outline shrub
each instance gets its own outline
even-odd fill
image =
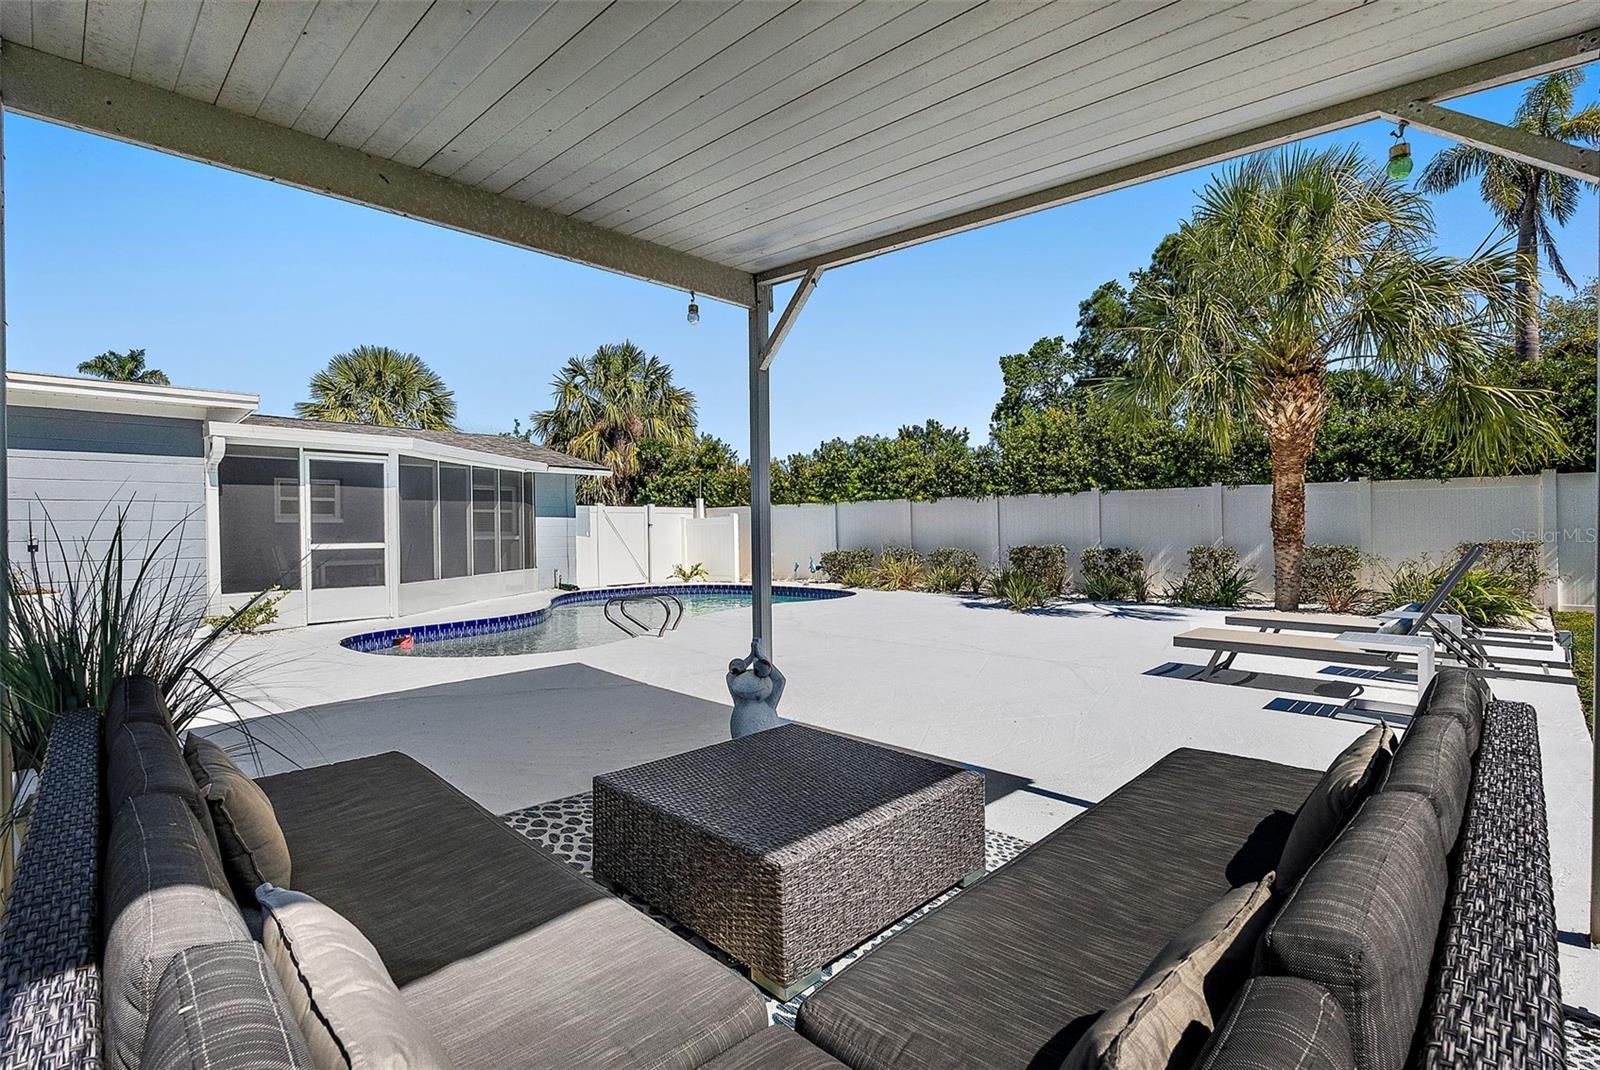
[[[1137,549],[1095,546],[1086,548],[1080,554],[1080,571],[1083,593],[1091,599],[1113,601],[1141,601],[1148,598],[1149,584],[1142,555]]]
[[[1043,606],[1049,598],[1043,583],[1037,578],[1019,568],[1002,569],[990,579],[988,584],[990,593],[1005,602],[1012,611],[1022,612]]]
[[[934,588],[954,591],[965,587],[976,592],[981,586],[984,576],[983,563],[975,552],[962,547],[943,547],[933,550],[927,557],[926,562],[930,571],[930,586],[932,586],[932,573],[948,570],[956,576],[955,584],[947,588]]]
[[[1031,578],[1036,582],[1046,598],[1058,596],[1065,592],[1068,576],[1067,547],[1059,544],[1044,545],[1025,545],[1012,547],[1009,551],[1008,558],[1011,568],[1003,571],[1017,571]]]
[[[922,555],[913,548],[890,544],[883,547],[877,558],[879,565],[911,561],[921,564],[923,560]]]
[[[877,577],[875,570],[869,566],[851,565],[837,581],[846,587],[857,588],[871,587],[876,585]]]
[[[876,572],[877,584],[882,590],[917,590],[922,588],[925,578],[924,567],[920,556],[904,556],[897,555],[885,557]]]
[[[230,606],[226,614],[204,617],[205,626],[219,629],[234,634],[254,634],[264,627],[276,622],[278,618],[278,606],[289,592],[277,584],[253,598],[241,610]]]
[[[1484,550],[1475,567],[1496,574],[1512,585],[1527,600],[1536,605],[1544,599],[1544,586],[1549,577],[1544,565],[1543,544],[1536,540],[1491,540],[1483,543]],[[1472,544],[1462,543],[1456,549],[1457,559],[1469,549]]]
[[[849,584],[845,578],[854,569],[871,570],[875,556],[871,550],[863,548],[848,550],[834,550],[825,552],[820,555],[819,563],[822,570],[826,572],[831,580],[849,586],[862,586],[867,584]]]
[[[951,565],[940,565],[929,569],[925,586],[928,590],[943,593],[955,593],[968,583],[964,574]]]
[[[1519,588],[1520,581],[1482,568],[1472,568],[1463,576],[1442,607],[1442,611],[1457,614],[1479,627],[1525,625],[1537,615],[1537,605]],[[1402,561],[1396,566],[1380,598],[1390,607],[1426,602],[1454,566],[1445,564],[1435,565],[1424,554],[1420,559]]]
[[[1240,563],[1237,549],[1224,545],[1202,545],[1191,548],[1188,555],[1188,572],[1182,581],[1169,590],[1169,597],[1174,601],[1185,604],[1232,608],[1242,604],[1254,595],[1254,572]]]
[[[256,739],[235,706],[255,662],[229,653],[229,634],[240,617],[253,611],[269,593],[255,595],[225,617],[199,630],[206,592],[205,575],[177,558],[175,550],[185,537],[187,518],[130,546],[131,502],[97,520],[87,537],[65,540],[45,513],[46,539],[28,567],[11,569],[5,580],[11,608],[10,642],[0,647],[0,680],[10,697],[0,725],[11,746],[14,776],[41,766],[55,718],[63,711],[86,707],[104,710],[113,682],[120,676],[142,674],[154,677],[161,689],[176,729],[183,731],[196,716],[228,714],[252,750]],[[9,822],[13,814],[0,814],[0,822]]]
[[[710,575],[703,562],[697,562],[687,568],[682,563],[675,567],[672,573],[672,577],[686,583],[708,579]]]
[[[1346,545],[1306,545],[1301,567],[1303,595],[1310,600],[1325,605],[1332,613],[1349,613],[1366,592],[1361,583],[1364,555],[1358,547]]]

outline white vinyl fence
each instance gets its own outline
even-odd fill
[[[710,581],[733,582],[741,577],[741,562],[748,558],[748,535],[744,535],[745,550],[740,550],[743,522],[735,515],[697,516],[694,510],[650,506],[630,507],[578,506],[576,520],[576,583],[583,587],[666,582],[680,565],[687,570],[697,563],[704,565]]]
[[[1220,542],[1236,547],[1267,590],[1271,583],[1270,486],[1209,487],[909,502],[904,500],[774,507],[774,577],[807,579],[828,549],[906,545],[924,552],[943,546],[966,546],[988,562],[1000,562],[1012,545],[1063,543],[1072,551],[1074,569],[1081,548],[1094,545],[1139,548],[1153,574],[1180,578],[1190,546]],[[1307,486],[1307,542],[1354,545],[1390,564],[1427,553],[1436,561],[1461,542],[1496,539],[1542,539],[1552,579],[1546,600],[1562,609],[1594,606],[1595,474],[1546,472],[1537,476],[1439,481],[1358,481]],[[738,517],[739,575],[749,577],[748,507],[707,510],[710,516]]]

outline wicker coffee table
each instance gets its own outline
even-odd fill
[[[749,968],[753,981],[785,1000],[815,982],[822,967],[940,893],[984,872],[984,781],[976,772],[807,727],[785,726],[594,778],[594,869],[597,879],[649,902]]]

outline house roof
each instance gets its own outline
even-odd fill
[[[107,380],[90,377],[8,370],[5,375],[7,405],[146,415],[182,419],[236,422],[255,410],[259,400],[257,394]]]
[[[10,109],[748,306],[759,286],[1224,158],[1593,59],[1600,51],[1593,0],[1315,0],[1073,0],[1061,3],[881,0],[794,3],[621,0],[611,3],[303,3],[23,0],[0,5],[0,88]]]
[[[424,441],[466,450],[536,462],[553,468],[591,472],[597,475],[609,473],[609,469],[604,466],[508,435],[477,434],[454,431],[437,431],[395,427],[387,427],[257,414],[245,418],[243,424],[297,430],[397,437]]]

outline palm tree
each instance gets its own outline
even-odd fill
[[[1172,418],[1225,454],[1248,424],[1261,425],[1270,447],[1276,606],[1284,610],[1298,607],[1305,526],[1306,467],[1329,406],[1329,367],[1356,365],[1424,388],[1432,432],[1466,471],[1552,455],[1562,446],[1544,394],[1492,384],[1485,371],[1496,332],[1508,329],[1514,305],[1515,257],[1498,247],[1461,260],[1432,252],[1433,224],[1427,201],[1390,180],[1353,148],[1259,154],[1228,168],[1205,187],[1193,216],[1172,240],[1173,271],[1144,277],[1134,288],[1128,372],[1104,386],[1112,401],[1134,416]]]
[[[630,342],[601,345],[591,356],[571,358],[552,382],[553,407],[531,415],[531,432],[555,449],[608,466],[612,474],[597,489],[606,504],[628,504],[632,500],[639,463],[639,446],[650,439],[676,445],[692,442],[696,424],[696,403],[693,393],[673,384],[671,367]]]
[[[1497,217],[1502,228],[1516,235],[1517,267],[1517,320],[1516,353],[1519,360],[1538,360],[1540,353],[1540,249],[1554,272],[1568,287],[1575,286],[1558,253],[1551,224],[1566,225],[1582,202],[1580,181],[1468,145],[1455,145],[1433,158],[1423,171],[1417,186],[1426,193],[1443,193],[1473,178],[1480,178],[1480,195]],[[1575,93],[1585,77],[1580,69],[1570,69],[1539,79],[1526,90],[1512,123],[1516,128],[1548,138],[1577,143],[1600,144],[1600,105],[1593,104],[1573,114]]]
[[[333,357],[325,369],[316,373],[310,381],[310,400],[296,404],[296,412],[300,417],[336,422],[433,430],[452,430],[457,408],[452,394],[443,381],[420,357],[387,347],[363,345]]]
[[[171,385],[168,376],[160,370],[146,367],[146,350],[139,348],[120,352],[109,350],[77,365],[77,371],[82,374],[95,376],[106,380],[153,385]]]

